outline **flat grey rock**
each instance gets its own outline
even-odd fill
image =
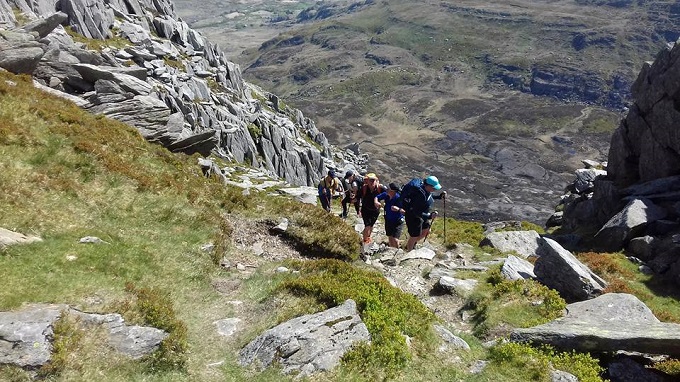
[[[25,244],[42,241],[42,239],[38,237],[33,236],[29,236],[2,228],[0,228],[0,249],[12,245],[21,244]]]
[[[489,245],[503,252],[514,252],[524,258],[531,256],[536,256],[536,252],[539,246],[539,242],[540,236],[536,231],[531,230],[527,231],[505,231],[491,232],[485,235],[485,239],[482,241],[481,245]]]
[[[626,294],[617,294],[611,293],[590,300],[567,305],[567,315],[549,323],[530,328],[516,329],[511,333],[511,341],[522,342],[546,343],[560,349],[595,352],[630,351],[644,353],[668,355],[674,357],[680,356],[680,324],[659,322],[645,305],[634,296]]]

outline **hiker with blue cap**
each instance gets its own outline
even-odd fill
[[[446,191],[441,192],[439,195],[432,195],[433,192],[442,188],[441,184],[436,176],[429,176],[423,179],[417,178],[412,180],[403,187],[400,198],[402,207],[405,213],[405,220],[409,236],[406,249],[408,251],[412,250],[417,242],[422,238],[426,238],[430,230],[432,220],[437,217],[437,211],[429,212],[435,199],[441,199],[446,197]]]

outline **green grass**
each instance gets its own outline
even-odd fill
[[[555,290],[550,289],[533,280],[525,280],[507,281],[501,275],[499,269],[494,269],[489,274],[486,282],[480,283],[469,298],[467,304],[468,308],[474,312],[474,327],[473,331],[478,337],[493,336],[500,334],[507,334],[508,329],[514,328],[529,327],[546,323],[562,316],[566,303]]]
[[[105,48],[109,47],[118,49],[122,49],[130,46],[133,44],[126,38],[121,37],[115,35],[108,39],[104,40],[87,38],[75,31],[72,27],[69,26],[65,28],[66,31],[71,37],[75,42],[84,44],[88,49],[97,51],[101,51]],[[116,32],[114,29],[114,34]]]
[[[633,294],[646,304],[658,319],[664,322],[680,323],[680,293],[677,287],[668,281],[639,272],[638,265],[628,260],[623,253],[602,253],[586,252],[575,255],[597,274],[608,282],[605,292]]]
[[[55,369],[54,380],[92,379],[112,381],[224,380],[222,375],[238,375],[237,381],[250,379],[232,359],[222,367],[205,365],[225,360],[225,354],[235,354],[234,344],[205,336],[205,332],[215,332],[212,322],[229,314],[222,297],[210,286],[213,279],[234,277],[215,265],[221,258],[241,255],[231,243],[233,228],[226,219],[269,218],[276,221],[285,216],[291,219],[290,238],[301,245],[315,248],[312,253],[341,258],[357,257],[359,240],[352,228],[343,224],[328,224],[328,214],[319,208],[255,192],[245,197],[240,189],[223,186],[219,180],[204,178],[194,157],[170,153],[161,147],[147,143],[136,131],[121,123],[88,114],[69,102],[33,89],[30,78],[2,72],[0,76],[0,203],[4,208],[0,218],[1,227],[41,237],[43,241],[28,245],[12,246],[0,251],[0,272],[3,276],[3,286],[0,290],[0,310],[14,309],[27,302],[65,303],[104,313],[118,311],[127,315],[134,322],[157,325],[177,334],[148,362],[139,362],[111,354],[102,358],[93,356],[102,352],[97,340],[88,336],[72,352],[77,360],[69,358]],[[0,379],[23,379],[27,374],[10,366],[0,369]],[[106,244],[79,244],[79,238],[96,235]],[[200,246],[213,242],[218,247],[212,254],[201,251]],[[261,312],[263,317],[275,316],[275,310]],[[273,373],[264,373],[260,380]]]
[[[431,234],[432,238],[437,237],[440,242],[445,242],[448,247],[451,248],[455,247],[456,243],[464,243],[472,245],[474,247],[479,247],[480,242],[484,239],[484,229],[481,223],[475,222],[470,222],[446,217],[446,235],[444,238],[444,218],[436,218],[432,225]]]
[[[491,351],[490,357],[492,361],[490,369],[499,375],[506,376],[516,375],[517,380],[550,381],[549,372],[551,368],[568,372],[576,376],[580,382],[602,382],[600,375],[604,370],[597,361],[588,354],[569,352],[558,352],[547,346],[535,348],[522,344],[506,343],[495,347]]]

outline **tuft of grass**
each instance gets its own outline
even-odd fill
[[[170,335],[160,343],[159,349],[148,357],[150,371],[184,370],[186,365],[186,358],[188,350],[187,329],[186,324],[177,318],[169,293],[163,292],[156,288],[135,287],[133,283],[126,283],[126,291],[135,296],[134,300],[124,300],[116,304],[117,310],[130,322],[134,322],[154,327],[165,331]]]
[[[75,42],[84,44],[87,49],[93,50],[101,52],[104,48],[110,47],[112,48],[121,49],[132,45],[128,39],[122,37],[116,36],[105,40],[93,39],[87,38],[81,34],[75,31],[70,25],[64,28],[67,33]]]
[[[341,261],[330,259],[312,261],[295,261],[288,263],[291,268],[300,270],[300,276],[283,282],[278,289],[302,296],[311,296],[327,307],[337,306],[348,299],[356,301],[358,310],[372,337],[372,343],[358,345],[344,356],[343,361],[348,367],[379,375],[384,372],[390,375],[407,366],[411,356],[404,335],[414,338],[421,350],[430,349],[433,336],[431,325],[435,318],[432,312],[425,307],[416,297],[405,293],[390,285],[380,273],[359,269]]]
[[[499,268],[490,271],[486,282],[480,284],[470,296],[466,306],[474,311],[474,334],[479,337],[485,337],[506,330],[503,328],[529,327],[549,322],[562,316],[566,303],[555,290],[550,289],[533,280],[522,280],[508,281],[501,276]]]
[[[62,312],[60,318],[53,324],[52,351],[50,362],[44,365],[39,369],[38,374],[41,378],[47,378],[57,376],[63,372],[69,364],[75,353],[83,336],[83,331],[78,329],[78,325],[77,320],[69,316],[66,312]]]
[[[444,219],[440,218],[434,219],[432,229],[431,235],[438,238],[441,241],[445,241],[447,247],[452,248],[458,243],[464,243],[472,245],[474,247],[479,247],[480,242],[484,239],[484,229],[481,223],[465,221],[455,219],[446,217],[446,237],[443,237],[444,231]]]
[[[552,347],[545,345],[535,348],[526,344],[504,343],[491,349],[489,358],[492,362],[491,367],[502,374],[514,373],[516,380],[549,380],[549,372],[552,368],[568,372],[576,376],[580,382],[602,382],[603,380],[600,376],[605,369],[598,365],[598,361],[586,353],[566,352],[557,352]]]
[[[338,216],[331,214],[319,207],[307,204],[303,204],[289,199],[279,198],[268,198],[263,202],[262,211],[258,211],[258,216],[267,216],[271,218],[286,217],[290,223],[288,230],[283,236],[302,254],[309,257],[332,258],[350,261],[358,260],[360,249],[360,239],[354,229]]]
[[[164,62],[167,66],[175,68],[183,72],[187,70],[186,69],[184,63],[180,60],[174,59],[170,57],[164,55],[163,60]],[[217,83],[213,80],[214,85],[217,86]],[[210,82],[208,82],[209,87],[210,86]]]
[[[15,19],[17,23],[17,26],[22,26],[26,24],[30,21],[29,17],[19,9],[13,6],[12,7],[12,11]]]
[[[261,127],[253,123],[249,123],[247,128],[250,135],[252,139],[256,142],[258,142],[263,135],[263,132]]]

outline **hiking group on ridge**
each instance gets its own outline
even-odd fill
[[[409,238],[406,245],[406,251],[412,250],[418,241],[428,236],[432,222],[438,215],[437,211],[430,211],[434,203],[434,199],[446,199],[446,190],[435,196],[433,192],[442,189],[437,176],[429,176],[423,179],[417,178],[413,179],[401,188],[395,183],[391,183],[387,186],[382,185],[374,172],[362,176],[351,170],[347,171],[342,181],[338,181],[334,170],[330,170],[318,185],[318,192],[322,207],[330,213],[333,198],[341,197],[342,212],[339,217],[346,218],[351,207],[355,209],[357,216],[361,217],[364,223],[364,228],[362,232],[362,240],[364,244],[372,242],[371,235],[384,201],[385,232],[388,237],[388,246],[398,248],[404,225],[406,225]]]

